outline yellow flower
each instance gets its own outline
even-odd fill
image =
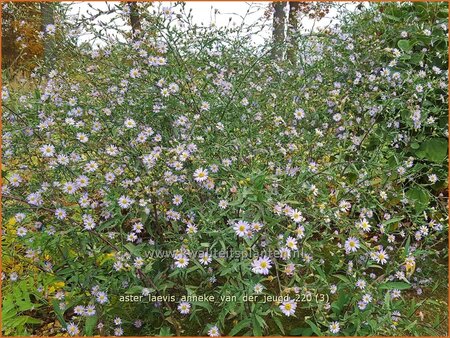
[[[65,286],[65,282],[60,281],[60,282],[53,283],[55,284],[53,285],[57,288],[61,288]]]
[[[408,278],[414,273],[416,264],[415,265],[415,261],[411,261],[413,262],[408,262],[405,264],[406,270],[406,275]]]
[[[102,265],[106,262],[114,258],[115,254],[112,252],[110,253],[109,253],[101,255],[98,257],[96,262],[101,266]]]
[[[15,226],[17,222],[16,221],[15,217],[11,217],[5,225],[5,227],[7,231],[13,238],[16,237],[16,230]]]

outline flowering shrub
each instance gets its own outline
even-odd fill
[[[447,140],[448,136],[447,69],[447,8],[445,3],[375,4],[343,14],[338,26],[295,36],[302,49],[298,65],[271,59],[271,44],[255,45],[246,27],[224,28],[194,26],[181,5],[142,11],[142,31],[112,35],[113,23],[105,30],[94,31],[89,20],[78,24],[58,22],[54,30],[68,38],[57,42],[55,62],[49,67],[36,69],[26,91],[4,78],[3,99],[3,334],[136,335],[433,335],[445,333],[447,298]],[[77,35],[90,32],[102,42],[98,48],[87,43],[77,46]],[[128,5],[118,4],[114,15],[127,17]]]

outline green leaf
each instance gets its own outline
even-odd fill
[[[380,284],[378,288],[381,289],[385,289],[390,290],[394,289],[403,290],[411,288],[411,285],[405,282],[385,282],[387,283]]]
[[[415,210],[418,212],[422,212],[428,205],[430,199],[429,195],[423,188],[419,187],[415,187],[410,189],[406,192],[406,194],[407,198],[414,203]]]
[[[384,298],[383,306],[382,307],[383,309],[388,311],[390,310],[391,300],[391,296],[389,292],[386,292]]]
[[[405,255],[406,257],[409,256],[409,252],[410,246],[411,237],[409,236],[408,236],[405,246],[404,251],[405,249]]]
[[[405,217],[401,216],[398,216],[400,217],[394,217],[388,220],[383,222],[384,225],[388,225],[394,223],[396,223],[400,221]]]
[[[140,256],[140,250],[141,248],[131,243],[127,243],[125,246],[125,248],[127,248],[130,253],[136,256]]]
[[[2,313],[4,317],[5,313],[10,312],[16,313],[16,311],[14,311],[15,307],[13,299],[13,296],[10,294],[6,295],[5,294],[2,304]]]
[[[310,327],[307,327],[303,328],[296,328],[291,330],[290,333],[291,336],[307,336],[307,337],[312,335],[313,331]]]
[[[316,324],[315,324],[310,320],[306,320],[305,322],[309,324],[312,330],[316,335],[317,333],[317,336],[321,336],[323,335],[319,328],[318,328]]]
[[[52,301],[53,309],[55,313],[58,320],[63,327],[67,327],[65,326],[67,325],[64,319],[63,314],[64,312],[60,309],[58,299],[57,301],[56,299]]]
[[[312,335],[313,331],[311,328],[304,328],[302,333],[302,337],[303,336],[307,337]]]
[[[296,329],[292,329],[290,332],[290,335],[293,336],[301,336],[304,329],[302,328],[294,328]],[[312,334],[312,331],[311,332]]]
[[[378,326],[378,324],[376,320],[372,319],[368,321],[369,324],[373,331],[373,332],[377,332]]]
[[[437,163],[442,163],[447,156],[448,143],[447,139],[443,138],[433,138],[424,141],[420,146],[420,148],[415,151],[415,155],[422,159],[425,159]]]
[[[132,294],[141,293],[143,288],[144,287],[136,285],[131,287],[124,293],[128,294]]]
[[[338,278],[344,282],[348,284],[350,283],[350,281],[346,276],[338,274],[334,275],[332,275]]]
[[[218,322],[221,323],[222,326],[224,326],[225,320],[225,318],[227,315],[231,310],[231,304],[233,303],[227,303],[227,304],[221,311],[218,317]]]
[[[412,50],[412,47],[409,41],[407,40],[399,40],[397,44],[400,49],[405,52],[408,52]]]
[[[422,53],[415,53],[411,55],[411,57],[410,62],[414,64],[418,64],[423,60],[424,54]]]
[[[230,336],[234,336],[235,335],[239,332],[245,328],[248,328],[250,323],[251,323],[251,321],[250,317],[239,322],[229,333]]]
[[[342,310],[349,300],[350,299],[350,295],[349,294],[344,292],[340,292],[339,295],[338,299],[334,302],[333,302],[331,306],[335,313],[340,314]]]
[[[26,317],[26,322],[24,323],[29,324],[36,324],[36,325],[44,323],[43,322],[43,321],[39,319],[28,316],[24,316]]]
[[[313,267],[319,274],[322,280],[326,281],[327,279],[325,274],[321,267],[318,265],[313,265]]]
[[[239,194],[237,200],[233,201],[228,204],[231,206],[237,206],[242,204],[244,200],[244,199],[243,195]]]
[[[252,319],[253,327],[253,335],[256,336],[262,336],[262,328],[257,319],[255,317]]]
[[[205,309],[210,313],[212,312],[212,307],[210,303],[208,302],[193,302],[192,304],[195,306],[201,307]]]
[[[447,156],[448,142],[446,139],[442,138],[434,138],[424,142],[424,144],[427,154],[427,159],[428,159],[434,162],[439,163],[443,162]]]
[[[15,329],[18,331],[22,330],[24,325],[26,324],[29,317],[27,316],[18,316],[13,319],[8,322],[10,323],[4,323],[6,324],[10,327]]]
[[[97,316],[88,316],[85,323],[85,332],[87,336],[93,336],[94,329],[96,325],[97,321]]]
[[[163,328],[162,326],[158,335],[159,336],[172,336],[171,332],[169,327],[165,326],[163,326]]]
[[[152,262],[148,263],[144,268],[143,271],[144,273],[148,273],[152,271],[153,265],[153,263]]]
[[[282,324],[279,318],[277,317],[273,317],[273,319],[275,323],[280,330],[283,335],[285,334],[285,332]]]
[[[384,14],[384,17],[391,20],[398,22],[400,21],[400,18],[397,17],[392,15],[386,14]]]

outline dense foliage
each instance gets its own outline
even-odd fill
[[[447,3],[387,3],[363,6],[356,10],[342,13],[339,25],[293,36],[300,47],[298,64],[271,59],[271,43],[254,45],[249,27],[218,28],[194,26],[180,4],[172,8],[147,6],[142,15],[142,30],[130,36],[102,29],[92,33],[101,45],[79,44],[77,36],[93,28],[89,20],[82,24],[60,23],[56,30],[67,38],[56,43],[57,54],[51,67],[38,67],[24,88],[5,78],[2,99],[3,123],[2,189],[3,219],[3,334],[144,335],[445,335],[447,318],[447,159],[448,125]],[[125,17],[130,9],[122,3],[113,15]]]

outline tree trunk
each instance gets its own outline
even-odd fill
[[[298,16],[297,16],[299,8],[299,2],[291,1],[290,0],[289,5],[288,31],[289,43],[287,53],[287,57],[290,62],[295,65],[297,62],[297,54],[298,44],[296,40],[296,35],[298,28]]]
[[[283,57],[285,37],[286,23],[286,14],[285,10],[287,3],[285,2],[274,2],[273,4],[275,11],[273,17],[273,28],[272,43],[273,41],[272,57],[275,59],[281,60]]]
[[[42,24],[41,29],[45,34],[46,30],[47,25],[54,25],[54,21],[53,4],[45,2],[40,3]],[[53,52],[54,46],[54,37],[46,35],[44,39],[43,45],[44,53],[44,60],[47,64],[52,61],[54,54],[53,56],[54,50]]]
[[[140,18],[138,10],[137,3],[135,2],[128,2],[128,4],[130,8],[130,20],[132,29],[133,37],[136,38],[136,33],[137,31],[141,31],[141,25]]]

